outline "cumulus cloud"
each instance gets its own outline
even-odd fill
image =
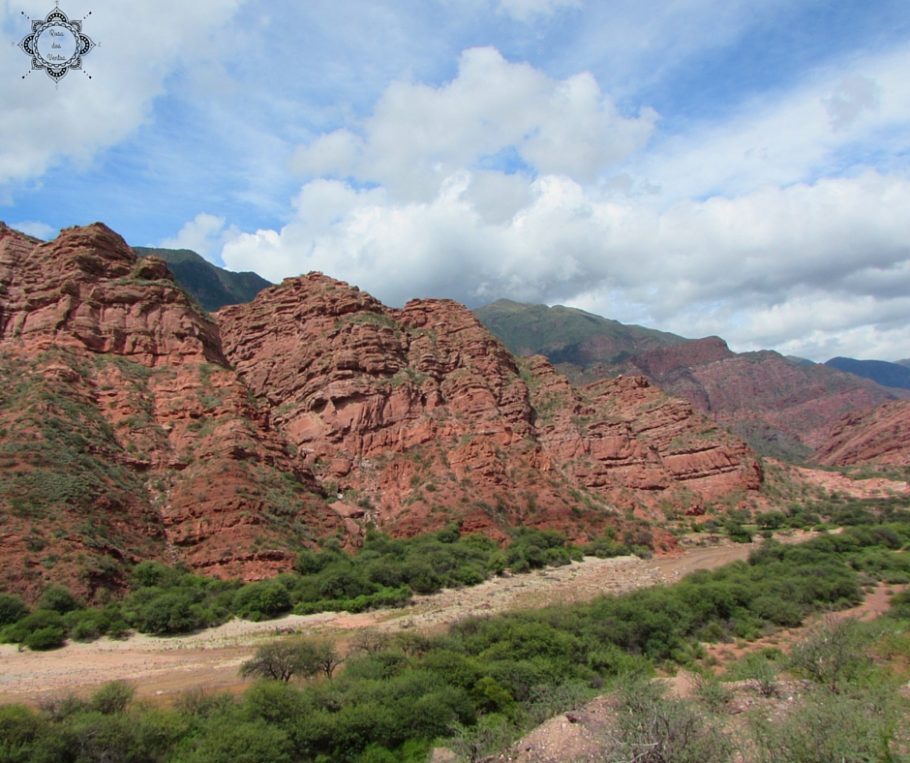
[[[850,72],[831,70],[813,76],[773,103],[749,104],[724,124],[703,125],[644,154],[638,151],[651,137],[657,115],[645,108],[636,116],[623,116],[589,73],[556,80],[528,65],[508,62],[491,47],[464,51],[455,79],[438,87],[399,82],[390,86],[362,125],[325,134],[297,150],[295,165],[308,179],[295,200],[293,216],[284,228],[230,236],[222,255],[229,267],[259,270],[273,280],[316,268],[364,287],[392,305],[416,296],[446,296],[474,305],[504,296],[525,301],[572,304],[596,313],[694,335],[721,334],[739,350],[774,346],[821,360],[828,350],[868,357],[872,348],[906,347],[910,283],[910,182],[904,173],[864,169],[851,157],[872,144],[896,155],[910,117],[910,88],[903,73],[910,65],[910,47],[852,62]]]
[[[226,229],[226,218],[203,212],[196,215],[196,217],[184,224],[174,237],[165,239],[160,242],[159,246],[164,248],[192,250],[209,260],[215,261],[215,255],[222,247],[227,237],[231,236],[233,232]]]
[[[48,12],[48,3],[36,0],[6,3],[0,37],[0,101],[0,185],[40,177],[51,165],[66,158],[86,167],[98,151],[118,143],[148,119],[153,100],[164,91],[165,81],[177,68],[205,56],[206,42],[228,20],[243,0],[208,0],[204,3],[188,3],[177,0],[136,0],[127,7],[115,2],[94,3],[83,11],[71,6],[66,10],[74,18],[93,9],[83,28],[99,45],[84,58],[84,67],[93,78],[72,71],[57,87],[41,72],[33,72],[25,81],[13,73],[27,73],[30,60],[14,45],[31,29],[19,10],[40,19]]]
[[[409,201],[432,199],[453,172],[486,168],[510,173],[521,172],[564,175],[589,182],[645,145],[658,118],[653,110],[643,109],[638,116],[624,116],[590,73],[583,72],[559,81],[525,63],[508,62],[495,48],[468,49],[460,56],[457,77],[440,87],[398,81],[389,86],[358,133],[345,128],[318,137],[295,152],[291,166],[302,174],[329,177],[355,177],[361,181],[381,184],[395,197]]]
[[[530,184],[528,201],[508,219],[486,219],[471,200],[472,173],[453,174],[430,202],[395,202],[384,189],[357,190],[336,179],[309,182],[297,197],[295,219],[279,231],[267,230],[234,236],[221,253],[229,268],[257,270],[273,280],[315,268],[360,285],[393,305],[415,296],[448,296],[474,305],[503,296],[525,301],[572,304],[613,317],[656,325],[685,333],[722,334],[742,349],[786,344],[790,337],[816,330],[833,333],[848,325],[886,324],[888,314],[907,315],[903,295],[910,292],[910,217],[910,181],[871,172],[855,178],[826,179],[785,189],[770,187],[738,197],[680,201],[667,209],[596,199],[578,182],[559,176],[541,176]],[[825,294],[808,302],[806,294]]]

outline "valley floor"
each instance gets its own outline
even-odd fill
[[[18,651],[16,645],[0,645],[0,703],[21,702],[34,703],[71,692],[82,693],[110,680],[121,679],[136,683],[139,697],[167,699],[188,690],[239,690],[247,684],[238,677],[239,664],[250,658],[261,640],[280,633],[299,632],[325,634],[344,640],[345,634],[366,626],[386,631],[409,629],[432,632],[469,616],[589,600],[603,594],[620,593],[662,582],[670,583],[697,569],[713,569],[736,560],[745,559],[756,544],[723,544],[690,548],[675,556],[645,561],[633,556],[604,559],[590,558],[564,567],[550,568],[532,573],[491,579],[477,586],[416,597],[411,607],[354,614],[333,612],[304,616],[293,615],[258,623],[235,619],[218,627],[187,636],[165,638],[137,635],[121,642],[105,638],[91,643],[73,643],[51,652]],[[786,542],[799,542],[810,535],[799,532],[780,539]]]

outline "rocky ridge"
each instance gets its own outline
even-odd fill
[[[804,460],[825,441],[829,430],[843,415],[887,402],[904,393],[826,366],[793,360],[771,351],[733,353],[720,337],[690,339],[612,321],[569,308],[498,301],[475,312],[514,352],[544,354],[577,385],[621,375],[642,375],[669,394],[688,400],[694,407],[744,439],[763,454],[787,459]]]
[[[0,228],[0,464],[0,514],[4,518],[0,547],[11,561],[0,574],[1,586],[33,594],[49,579],[62,580],[89,595],[99,588],[121,585],[124,562],[156,557],[218,575],[258,578],[289,567],[295,544],[341,527],[335,515],[325,514],[321,490],[310,473],[287,457],[282,441],[271,428],[267,411],[254,400],[224,360],[217,324],[186,297],[160,259],[138,260],[121,238],[101,224],[67,230],[47,245]]]
[[[815,457],[819,463],[832,466],[841,466],[865,464],[889,467],[910,467],[910,401],[896,401],[862,412],[854,412],[843,417],[831,431],[829,439],[816,451]]]
[[[683,402],[669,397],[638,376],[575,389],[541,357],[518,361],[464,307],[448,300],[413,300],[399,310],[387,308],[360,289],[315,273],[263,290],[253,302],[206,314],[176,285],[165,263],[154,257],[139,259],[119,236],[101,224],[67,230],[47,244],[0,226],[0,520],[0,547],[13,562],[0,573],[0,586],[33,594],[50,579],[64,580],[87,595],[120,585],[127,562],[156,557],[215,575],[257,579],[289,567],[296,549],[331,534],[352,546],[370,524],[399,535],[413,534],[455,523],[502,538],[515,524],[557,529],[581,541],[614,524],[635,530],[638,517],[661,517],[671,507],[697,515],[716,499],[734,503],[760,486],[761,472],[752,452]]]
[[[751,452],[684,403],[667,397],[640,377],[576,390],[543,357],[515,360],[466,308],[449,300],[413,300],[399,310],[388,309],[356,288],[314,272],[262,292],[252,303],[225,308],[217,314],[227,357],[256,395],[265,397],[274,411],[274,423],[307,466],[338,489],[345,510],[407,534],[455,521],[496,535],[515,523],[554,527],[580,539],[617,520],[617,507],[648,515],[660,499],[699,513],[706,499],[759,488],[761,473]]]

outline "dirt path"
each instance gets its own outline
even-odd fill
[[[903,585],[892,585],[881,583],[866,595],[861,603],[854,607],[811,617],[800,626],[778,630],[768,636],[745,643],[719,643],[706,645],[706,651],[715,663],[713,669],[715,673],[721,673],[732,664],[747,654],[772,647],[787,653],[796,642],[804,638],[811,628],[822,621],[831,623],[850,618],[865,621],[876,619],[889,610],[891,597],[907,588]]]
[[[466,617],[563,603],[586,601],[603,594],[624,592],[662,582],[673,582],[694,570],[715,568],[747,556],[753,544],[724,544],[687,550],[678,556],[646,561],[632,556],[609,559],[586,558],[583,562],[522,575],[495,578],[477,586],[418,597],[410,607],[359,614],[327,613],[305,616],[294,615],[261,623],[238,620],[189,636],[162,638],[139,635],[124,641],[101,640],[90,643],[72,643],[54,652],[19,652],[15,645],[0,645],[0,702],[33,702],[71,692],[83,692],[109,680],[120,679],[136,682],[140,696],[167,697],[191,689],[230,690],[244,685],[238,678],[238,666],[251,656],[260,641],[283,631],[342,636],[354,629],[372,627],[389,632],[402,629],[439,630]],[[795,542],[806,536],[794,536],[788,540]]]

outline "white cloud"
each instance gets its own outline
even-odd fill
[[[212,261],[216,261],[215,255],[222,247],[226,239],[234,235],[234,231],[227,230],[225,218],[203,212],[196,215],[194,219],[184,224],[175,237],[162,240],[158,246],[165,248],[178,249],[189,249]]]
[[[587,182],[642,147],[651,135],[657,116],[651,109],[643,109],[638,117],[622,116],[609,96],[602,92],[592,75],[584,72],[562,80],[554,80],[528,64],[509,62],[494,48],[474,48],[461,53],[457,77],[438,88],[400,81],[392,84],[381,97],[372,116],[364,122],[360,136],[345,128],[326,134],[297,150],[291,165],[304,174],[338,177],[354,176],[362,181],[382,184],[395,197],[408,201],[431,200],[448,177],[463,169],[493,168],[513,172],[528,168],[535,172],[561,174]]]
[[[43,0],[24,0],[7,4],[2,21],[0,43],[0,103],[0,184],[40,177],[52,164],[68,158],[84,168],[98,151],[120,142],[150,117],[153,99],[164,92],[166,79],[178,69],[205,56],[207,40],[228,20],[243,0],[208,0],[204,3],[189,3],[179,0],[136,0],[127,5],[111,0],[100,0],[83,9],[72,5],[65,10],[74,18],[91,10],[83,28],[98,44],[82,61],[91,78],[73,71],[56,87],[42,71],[32,72],[25,81],[12,73],[27,73],[30,61],[14,44],[30,30],[27,21],[18,13],[21,9],[34,18],[41,18],[50,10]]]
[[[473,304],[504,296],[535,302],[567,302],[612,317],[654,325],[687,334],[721,334],[740,349],[792,344],[792,337],[820,332],[829,337],[849,326],[877,326],[889,336],[907,329],[891,324],[908,313],[903,294],[910,292],[910,180],[870,172],[856,178],[828,179],[784,189],[771,187],[737,197],[679,202],[666,210],[593,198],[581,184],[561,176],[541,176],[530,185],[528,201],[507,219],[485,217],[472,202],[472,173],[453,174],[430,202],[395,202],[384,189],[356,190],[339,181],[312,181],[297,196],[295,219],[281,230],[234,236],[223,250],[224,261],[233,269],[254,269],[273,280],[315,268],[360,285],[393,305],[416,296],[448,296]]]
[[[54,239],[57,235],[58,231],[48,224],[38,221],[22,221],[9,223],[9,227],[44,241],[48,241]]]
[[[863,159],[867,150],[882,156],[901,156],[910,137],[910,80],[905,76],[910,67],[910,44],[849,62],[849,66],[823,71],[773,100],[766,97],[744,107],[739,114],[719,124],[708,124],[667,140],[629,170],[640,180],[659,187],[664,202],[716,194],[741,194],[766,185],[782,186],[842,172]]]
[[[464,51],[456,77],[439,87],[396,81],[380,97],[372,115],[356,127],[325,134],[297,150],[296,169],[310,177],[295,201],[295,212],[285,228],[232,237],[222,253],[230,267],[260,269],[273,280],[316,268],[352,282],[394,305],[416,296],[448,296],[473,304],[504,296],[527,301],[574,304],[597,313],[691,335],[720,334],[739,350],[776,346],[817,359],[830,350],[869,357],[863,343],[887,357],[907,356],[906,295],[910,288],[910,182],[899,166],[874,172],[862,164],[867,153],[900,158],[910,130],[910,47],[906,46],[815,72],[776,99],[750,103],[726,122],[700,125],[645,154],[639,150],[652,135],[657,115],[643,108],[638,117],[623,116],[588,72],[557,80],[526,64],[508,62],[492,47]]]

